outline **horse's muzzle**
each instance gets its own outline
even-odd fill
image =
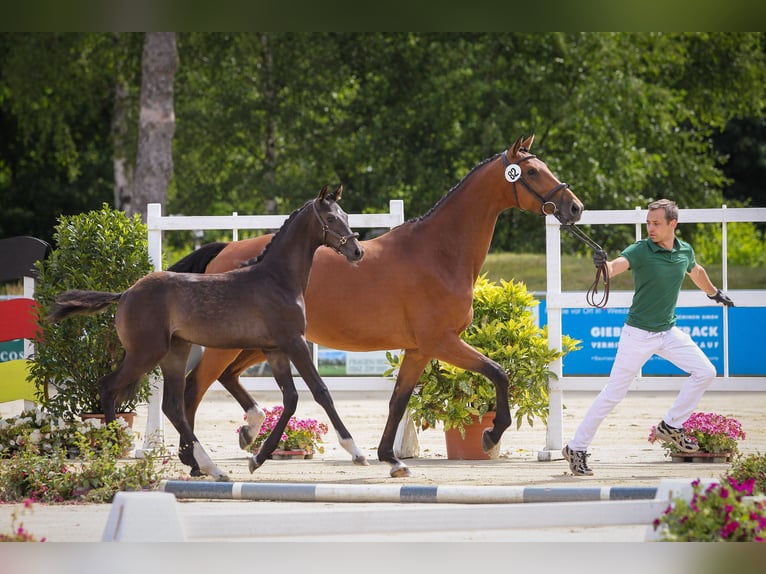
[[[563,204],[556,214],[557,219],[564,225],[571,224],[578,222],[581,218],[584,208],[583,204],[579,200],[574,200]]]

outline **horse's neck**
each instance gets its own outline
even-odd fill
[[[308,224],[298,219],[313,216],[305,209],[304,212],[296,215],[296,220],[291,222],[290,228],[282,230],[274,235],[263,258],[259,263],[262,270],[268,270],[284,284],[305,293],[307,285],[315,251],[320,247],[321,241],[313,237],[314,233],[306,230]]]
[[[488,252],[499,214],[507,208],[494,199],[492,193],[480,187],[480,173],[475,173],[472,178],[464,182],[443,200],[431,214],[420,222],[425,233],[431,235],[441,244],[438,252],[448,259],[447,264],[457,273],[462,272],[469,273],[473,280],[477,278]]]

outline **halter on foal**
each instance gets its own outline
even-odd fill
[[[348,226],[348,218],[337,203],[342,193],[342,187],[329,194],[326,185],[316,198],[294,212],[274,236],[264,252],[241,268],[226,274],[211,275],[165,272],[150,273],[121,294],[74,290],[61,293],[47,319],[57,321],[72,315],[98,313],[119,300],[115,322],[125,353],[118,369],[99,380],[100,400],[107,422],[115,419],[115,402],[135,393],[136,382],[159,363],[164,377],[163,411],[180,434],[179,459],[220,481],[229,479],[212,461],[194,434],[183,407],[186,362],[192,343],[215,348],[256,349],[265,356],[283,394],[284,412],[259,451],[250,458],[250,471],[262,464],[276,447],[289,419],[295,411],[298,398],[290,368],[291,360],[317,401],[327,412],[341,439],[341,443],[359,464],[368,464],[334,409],[332,399],[313,362],[305,336],[306,325],[304,296],[315,251],[322,245],[329,246],[354,264],[362,260],[364,250]]]
[[[307,338],[319,345],[350,351],[405,349],[389,405],[388,418],[378,448],[378,458],[391,464],[391,476],[409,476],[409,468],[393,453],[396,431],[421,372],[433,357],[485,376],[495,384],[498,408],[493,429],[484,433],[483,444],[485,451],[495,446],[511,421],[508,403],[508,378],[502,367],[463,342],[459,335],[472,321],[473,287],[487,254],[499,213],[513,207],[542,215],[553,214],[564,226],[579,221],[584,206],[565,182],[560,182],[540,159],[529,153],[534,137],[517,140],[510,148],[478,164],[427,213],[363,243],[366,258],[354,269],[341,264],[324,249],[317,250],[306,294]],[[217,378],[248,414],[249,435],[259,431],[249,416],[259,407],[239,382],[240,372],[265,358],[259,351],[206,348],[201,360],[187,378],[186,402],[187,416],[191,421],[204,393]],[[230,243],[209,263],[204,273],[219,273],[232,269],[262,250],[268,238],[262,237]],[[199,260],[192,253],[176,264],[183,268],[198,268]],[[351,309],[337,293],[354,292],[355,304]],[[199,256],[210,259],[210,250]]]

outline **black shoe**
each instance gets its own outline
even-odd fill
[[[593,471],[587,466],[587,458],[591,455],[584,451],[578,451],[572,450],[567,444],[562,450],[562,454],[569,463],[571,472],[575,475],[586,475],[588,476],[593,475]]]

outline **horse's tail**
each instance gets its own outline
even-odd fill
[[[69,290],[60,294],[53,304],[50,313],[46,316],[47,321],[56,322],[74,315],[88,315],[100,313],[107,309],[110,305],[116,302],[120,299],[122,293],[116,293],[82,290]]]
[[[204,245],[184,257],[168,268],[168,271],[176,272],[197,273],[204,273],[207,266],[228,244],[227,242],[213,242]]]

